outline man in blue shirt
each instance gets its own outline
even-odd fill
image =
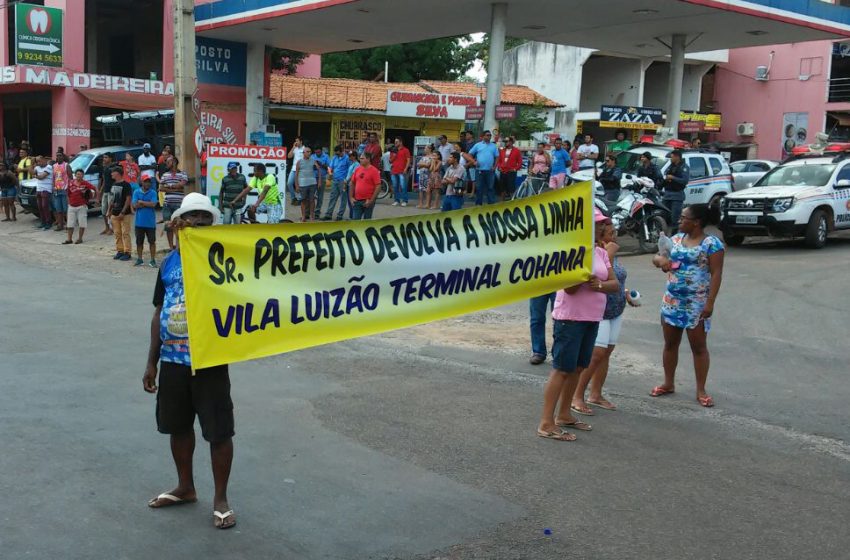
[[[329,166],[329,159],[321,147],[316,147],[311,159],[319,164],[316,172],[317,184],[317,193],[313,219],[317,220],[320,219],[322,205],[325,188],[325,184]]]
[[[152,187],[151,176],[142,177],[141,188],[133,192],[132,199],[132,206],[135,211],[135,231],[137,254],[135,266],[142,266],[144,262],[143,258],[144,242],[147,238],[150,251],[150,257],[149,266],[153,268],[158,267],[155,259],[156,251],[156,207],[158,203],[158,194]]]
[[[345,181],[348,173],[350,158],[343,153],[343,149],[341,145],[337,145],[334,149],[334,155],[328,167],[328,172],[331,176],[332,180],[332,189],[330,195],[329,205],[322,220],[332,220],[338,199],[340,202],[339,211],[336,219],[341,221],[346,206]]]
[[[554,142],[554,148],[551,153],[551,172],[549,185],[551,189],[555,189],[562,188],[566,182],[567,172],[571,164],[571,159],[568,151],[563,146],[561,138],[556,138]]]
[[[494,189],[495,175],[494,167],[499,155],[499,151],[495,144],[491,142],[492,136],[489,130],[484,132],[482,140],[476,144],[470,149],[469,153],[464,155],[465,159],[477,168],[476,205],[482,205],[486,195],[488,205],[496,202]]]
[[[236,525],[236,518],[228,503],[227,490],[233,455],[234,418],[227,364],[193,372],[186,316],[186,304],[182,264],[179,247],[166,256],[159,271],[153,299],[155,310],[151,324],[151,339],[146,369],[143,378],[143,389],[149,393],[157,393],[156,416],[158,432],[170,435],[172,456],[177,470],[178,485],[172,490],[148,501],[149,508],[159,508],[197,502],[192,469],[193,454],[195,446],[194,419],[197,414],[204,439],[209,442],[215,491],[213,519],[215,528],[226,529]],[[190,192],[171,216],[178,228],[210,226],[220,221],[220,212],[205,195]]]

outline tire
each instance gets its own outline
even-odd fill
[[[742,235],[737,235],[732,233],[728,233],[724,231],[723,234],[723,240],[726,245],[732,247],[736,247],[742,245],[746,237]]]
[[[386,180],[382,179],[381,182],[381,189],[378,195],[377,199],[383,199],[387,197],[390,193],[390,185]]]
[[[638,234],[638,241],[640,249],[643,253],[655,253],[658,249],[658,240],[661,234],[667,232],[667,223],[659,213],[651,214],[647,219],[647,227],[649,231],[650,239],[646,241],[642,227]]]
[[[720,205],[722,200],[726,195],[726,193],[718,193],[712,197],[709,201],[708,206],[712,209],[720,210]]]
[[[805,232],[805,242],[808,247],[814,249],[820,249],[825,246],[827,239],[829,225],[827,216],[825,210],[815,210],[811,216]]]

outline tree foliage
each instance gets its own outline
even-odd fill
[[[537,104],[533,106],[518,107],[517,115],[516,119],[499,121],[499,129],[501,137],[512,136],[519,140],[530,140],[533,133],[546,131],[550,129],[546,121],[546,112],[542,104]]]
[[[467,37],[446,38],[327,54],[322,56],[322,76],[329,78],[347,78],[369,80],[376,80],[382,78],[386,60],[389,64],[389,80],[395,82],[416,82],[422,80],[437,80],[454,81],[462,77],[472,66],[475,56],[474,52],[461,44]]]
[[[282,71],[286,75],[294,75],[298,67],[309,54],[303,52],[285,49],[271,48],[270,50],[271,66],[272,70]]]
[[[478,59],[482,61],[482,68],[486,71],[488,67],[489,60],[490,38],[489,34],[484,34],[481,41],[468,44],[466,48],[470,52],[473,59]],[[519,38],[510,37],[506,37],[505,46],[506,51],[528,42],[528,40]]]

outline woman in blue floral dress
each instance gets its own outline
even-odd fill
[[[706,234],[703,229],[710,223],[715,221],[712,210],[705,204],[690,206],[683,210],[679,223],[679,233],[672,238],[672,247],[669,257],[660,255],[653,258],[653,264],[668,274],[667,287],[661,303],[661,319],[664,337],[663,361],[665,380],[663,384],[654,388],[650,394],[655,397],[675,393],[674,381],[676,368],[678,364],[678,352],[683,332],[687,333],[694,360],[698,402],[705,407],[714,406],[713,399],[704,391],[710,362],[706,341],[714,306],[722,280],[724,249],[723,243],[716,237]]]

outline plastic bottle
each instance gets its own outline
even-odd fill
[[[658,243],[658,254],[665,257],[669,258],[672,250],[672,240],[662,231],[659,236]]]
[[[635,290],[630,290],[629,294],[632,304],[639,307],[640,303],[641,295],[639,291]]]

